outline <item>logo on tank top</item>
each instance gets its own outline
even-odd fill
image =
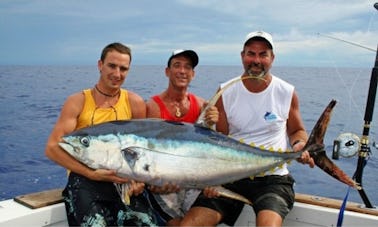
[[[273,122],[277,120],[277,117],[274,113],[270,112],[266,112],[264,116],[265,121],[269,122]]]

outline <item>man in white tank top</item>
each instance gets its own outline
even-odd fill
[[[286,150],[291,146],[294,151],[300,151],[304,146],[308,138],[299,110],[299,101],[294,86],[271,74],[270,70],[275,57],[273,52],[274,46],[271,34],[261,31],[248,33],[241,54],[241,58],[244,69],[244,74],[231,80],[243,78],[225,90],[220,99],[216,105],[219,111],[219,120],[217,124],[217,130],[236,139],[241,140],[246,143],[269,148]],[[277,168],[263,175],[244,179],[224,186],[246,197],[251,200],[256,214],[256,226],[281,226],[284,218],[293,207],[294,200],[293,179],[290,175],[286,165],[281,168]],[[209,188],[201,194],[183,219],[181,225],[201,225],[212,226],[221,222],[233,226],[240,213],[244,204],[235,200],[217,197],[217,192]],[[307,163],[313,168],[314,162],[307,152],[303,152],[300,162]],[[230,82],[229,81],[221,85],[221,87]]]

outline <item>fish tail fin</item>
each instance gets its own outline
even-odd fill
[[[331,117],[332,111],[333,109],[336,104],[336,100],[331,100],[331,101],[325,109],[315,125],[309,137],[308,141],[306,145],[307,146],[315,144],[322,145],[324,146],[323,142],[325,133],[327,129]]]
[[[309,151],[310,155],[314,160],[315,164],[324,171],[333,177],[342,182],[350,186],[359,190],[362,188],[342,170],[328,158],[324,149],[324,136],[326,132],[331,116],[332,110],[336,104],[336,100],[332,100],[325,109],[314,127],[305,146],[304,150]]]

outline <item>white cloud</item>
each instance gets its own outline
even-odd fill
[[[150,0],[128,1],[113,0],[107,1],[69,0],[65,1],[53,0],[32,0],[24,1],[2,0],[0,4],[0,29],[2,33],[0,37],[0,64],[54,64],[93,63],[93,58],[99,56],[99,50],[109,42],[118,41],[124,42],[132,47],[137,64],[161,64],[171,50],[179,48],[192,48],[200,53],[201,63],[212,64],[240,64],[239,54],[244,36],[252,30],[263,29],[272,33],[277,46],[277,64],[313,64],[315,58],[323,60],[326,53],[343,62],[351,61],[340,58],[346,58],[350,55],[355,57],[353,65],[366,66],[366,62],[371,62],[371,54],[360,48],[316,34],[321,33],[361,44],[376,49],[378,33],[378,11],[373,8],[374,0],[290,0],[268,0],[262,1],[240,0],[194,0],[158,1]]]

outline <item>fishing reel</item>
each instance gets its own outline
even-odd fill
[[[334,140],[332,158],[336,160],[339,159],[339,156],[346,157],[344,158],[349,158],[355,156],[360,149],[361,143],[360,144],[360,139],[356,134],[350,133],[342,133]]]

